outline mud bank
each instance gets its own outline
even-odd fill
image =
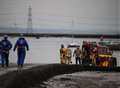
[[[4,75],[0,76],[0,88],[31,88],[35,86],[39,85],[50,78],[56,75],[62,74],[66,74],[80,71],[104,71],[108,72],[111,71],[116,72],[120,72],[120,68],[119,67],[113,68],[102,68],[90,67],[86,66],[74,65],[66,65],[54,64],[51,64],[47,65],[42,65],[35,67],[34,67],[30,69],[24,70],[20,72],[16,71],[10,72]],[[43,87],[38,87],[41,88]]]
[[[85,72],[79,72],[71,74],[69,74],[59,75],[49,79],[48,81],[44,82],[44,86],[43,84],[39,86],[43,86],[45,88],[120,88],[120,73],[108,72],[93,72],[87,71]],[[39,87],[34,87],[37,88],[41,88]]]

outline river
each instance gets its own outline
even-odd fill
[[[56,37],[58,38],[52,37],[43,37],[38,39],[34,37],[27,37],[26,39],[28,42],[30,49],[27,53],[25,63],[38,63],[43,64],[54,63],[58,63],[60,62],[60,58],[59,51],[61,44],[62,44],[66,45],[64,46],[67,47],[67,45],[73,42],[79,44],[81,45],[79,46],[82,46],[82,42],[83,40],[90,41],[97,41],[98,43],[99,39],[100,38],[72,38]],[[10,52],[10,58],[9,58],[11,63],[16,63],[17,61],[17,53],[15,52],[13,52],[13,47],[12,49]],[[120,51],[114,51],[113,54],[113,56],[117,57],[117,65],[120,66]],[[19,37],[11,37],[9,39],[12,43],[14,47],[14,45],[15,43],[18,38]],[[73,64],[75,63],[75,59],[72,57]],[[115,39],[108,39],[111,40],[117,40]],[[1,40],[3,38],[1,37],[0,37]],[[107,38],[106,40],[108,40]],[[73,49],[72,50],[73,52]]]

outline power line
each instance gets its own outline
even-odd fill
[[[28,10],[28,14],[27,27],[27,33],[32,33],[32,10],[31,6],[29,6]]]

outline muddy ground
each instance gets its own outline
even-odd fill
[[[68,74],[76,72],[81,72],[92,71],[93,73],[91,74],[96,74],[97,76],[97,73],[94,73],[94,71],[101,72],[113,72],[118,73],[120,72],[120,68],[119,67],[113,68],[100,68],[84,66],[76,65],[69,65],[53,64],[48,64],[46,65],[40,65],[36,67],[33,67],[29,69],[25,69],[21,71],[14,70],[0,76],[0,88],[49,88],[46,83],[47,83],[47,80],[57,75],[64,74]],[[91,76],[87,78],[85,77],[80,77],[82,78],[76,77],[69,75],[68,77],[72,76],[71,77],[73,78],[62,78],[61,82],[67,81],[65,82],[69,83],[67,82],[72,81],[67,85],[71,85],[73,81],[76,83],[78,83],[82,84],[84,83],[80,83],[83,79],[83,82],[88,83],[93,82],[91,81],[90,81],[93,77]],[[71,87],[74,88],[83,88],[81,87]],[[110,88],[112,87],[103,87],[102,88]],[[52,87],[55,88],[59,88],[58,86],[56,87]],[[96,88],[98,87],[90,87],[91,88]],[[97,80],[97,82],[102,82],[98,80]],[[84,79],[88,79],[89,78],[90,80],[86,80]],[[118,87],[114,87],[112,88],[117,88]],[[95,78],[93,79],[97,79],[99,78]],[[70,88],[69,86],[66,88]],[[79,78],[79,80],[77,79],[76,78]],[[57,85],[60,84],[59,82]],[[99,87],[97,88],[101,88],[101,87]],[[60,87],[63,88],[65,87]],[[104,73],[100,73],[102,74]],[[74,80],[76,79],[76,81]],[[62,83],[61,85],[63,85]],[[118,76],[119,78],[119,75]],[[96,83],[96,80],[95,81]]]
[[[111,72],[113,73],[109,72],[111,73],[105,72],[91,72],[85,71],[87,72],[79,72],[71,74],[67,74],[56,76],[52,78],[45,82],[44,81],[44,85],[39,85],[45,88],[120,88],[120,73],[117,73],[113,72],[115,73]],[[40,88],[39,86],[38,88]]]

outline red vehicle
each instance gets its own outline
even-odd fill
[[[97,58],[95,58],[96,60],[96,66],[101,67],[115,67],[117,65],[117,61],[115,57],[112,56],[112,53],[107,46],[98,46],[97,49]]]
[[[92,42],[85,42],[84,40],[83,45],[83,50],[85,50],[87,54],[86,53],[85,60],[86,58],[89,59],[89,63],[98,67],[115,67],[117,65],[117,61],[115,57],[112,56],[112,53],[109,48],[109,47],[96,44],[98,43]]]

